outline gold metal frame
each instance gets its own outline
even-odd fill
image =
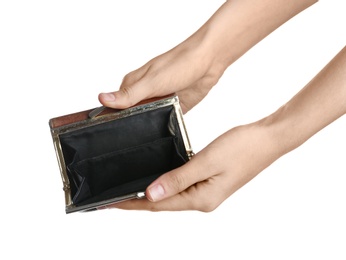
[[[59,136],[62,134],[78,130],[88,127],[119,119],[157,109],[168,106],[173,106],[175,110],[179,127],[181,132],[185,148],[189,159],[191,159],[194,154],[188,137],[178,96],[170,96],[172,97],[165,98],[152,102],[107,114],[103,115],[99,115],[103,108],[97,108],[90,113],[88,119],[59,127],[51,127],[51,133],[56,154],[58,161],[61,176],[63,184],[63,188],[65,196],[66,213],[69,213],[79,211],[85,211],[90,210],[113,203],[128,200],[128,199],[141,198],[145,197],[144,191],[142,191],[107,200],[82,206],[75,206],[72,201],[71,194],[70,183],[66,169],[66,166],[60,142]]]

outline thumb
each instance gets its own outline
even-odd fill
[[[149,201],[156,202],[173,196],[185,190],[189,187],[196,183],[200,182],[208,178],[204,176],[206,173],[205,168],[203,172],[203,170],[198,162],[197,158],[193,158],[193,159],[182,166],[173,170],[162,175],[147,187],[146,192],[146,196]]]
[[[137,84],[140,82],[136,82],[135,84],[125,87],[121,87],[118,91],[107,93],[100,93],[98,97],[101,104],[107,107],[116,108],[121,109],[130,107],[147,98],[152,97],[152,90],[145,85],[147,84]]]

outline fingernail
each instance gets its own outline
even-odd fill
[[[156,201],[160,200],[164,197],[164,193],[165,193],[163,188],[162,185],[158,184],[155,185],[149,189],[150,199],[151,197],[152,201]]]
[[[101,93],[102,97],[104,101],[111,102],[115,101],[115,97],[113,93]]]

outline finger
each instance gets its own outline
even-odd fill
[[[182,210],[185,208],[181,202],[181,195],[179,194],[175,196],[159,202],[152,202],[146,199],[135,199],[106,206],[107,209],[114,208],[126,210],[140,210],[155,211],[153,212],[160,211],[177,211]]]
[[[119,90],[114,92],[106,93],[101,93],[99,96],[99,101],[105,106],[115,108],[127,108],[133,106],[143,100],[149,98],[163,96],[171,93],[170,89],[165,83],[165,73],[160,74],[156,72],[152,72],[150,64],[149,64],[132,73],[125,77],[121,86]]]
[[[146,195],[149,201],[157,202],[162,200],[173,196],[185,190],[196,183],[203,181],[209,178],[213,175],[213,171],[210,167],[210,164],[206,163],[209,159],[203,154],[196,154],[193,159],[184,165],[178,168],[166,173],[162,175],[147,187],[146,191]]]
[[[124,77],[121,85],[118,91],[107,93],[100,93],[98,98],[101,104],[108,107],[115,108],[126,108],[136,104],[142,99],[144,99],[146,95],[143,96],[143,91],[140,93],[136,93],[140,90],[139,85],[143,84],[136,84],[147,72],[150,67],[149,62],[143,66],[129,73]],[[147,90],[143,87],[142,90]]]
[[[154,85],[152,72],[150,72],[152,65],[158,58],[154,58],[140,68],[129,73],[124,77],[122,82],[118,91],[107,93],[100,93],[98,98],[101,104],[108,107],[115,108],[126,108],[130,107],[147,98],[158,96],[159,93],[154,93],[155,91],[153,87]],[[169,94],[171,93],[164,93],[161,95]],[[160,79],[159,82],[163,82]]]
[[[128,210],[144,210],[156,212],[159,211],[172,211],[195,210],[204,212],[208,212],[212,211],[216,208],[221,204],[225,197],[220,191],[221,190],[218,181],[219,175],[210,179],[195,184],[182,192],[171,197],[158,202],[152,202],[146,199],[135,200],[136,199],[114,204],[106,206],[107,209],[114,208]]]
[[[153,97],[153,92],[151,88],[143,81],[139,81],[134,84],[124,87],[123,87],[117,91],[108,93],[99,93],[99,100],[104,106],[113,108],[117,108],[121,109],[130,107],[147,98]]]
[[[131,85],[135,83],[141,79],[147,72],[150,67],[150,63],[148,63],[143,66],[129,73],[124,77],[122,82],[120,86],[120,89]]]
[[[163,96],[171,93],[180,91],[195,82],[200,77],[200,73],[195,71],[196,69],[187,73],[186,60],[182,58],[177,58],[170,55],[163,61],[157,61],[153,64],[149,62],[144,68],[134,72],[124,79],[124,81],[121,87],[118,91],[109,93],[102,93],[99,95],[99,99],[102,104],[108,107],[119,108],[126,108],[135,105],[140,101],[147,98]]]

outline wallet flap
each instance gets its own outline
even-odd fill
[[[82,121],[95,118],[95,116],[90,116],[90,114],[98,108],[92,108],[94,109],[89,109],[87,110],[74,113],[57,117],[53,118],[49,120],[49,125],[51,129],[53,129],[68,125]],[[173,94],[165,96],[153,98],[144,100],[133,106],[131,108],[136,107],[157,101],[167,99],[173,98],[174,96]],[[107,107],[101,107],[104,108],[101,112],[96,115],[99,116],[103,116],[105,115],[117,113],[125,110],[127,109],[115,109]]]

